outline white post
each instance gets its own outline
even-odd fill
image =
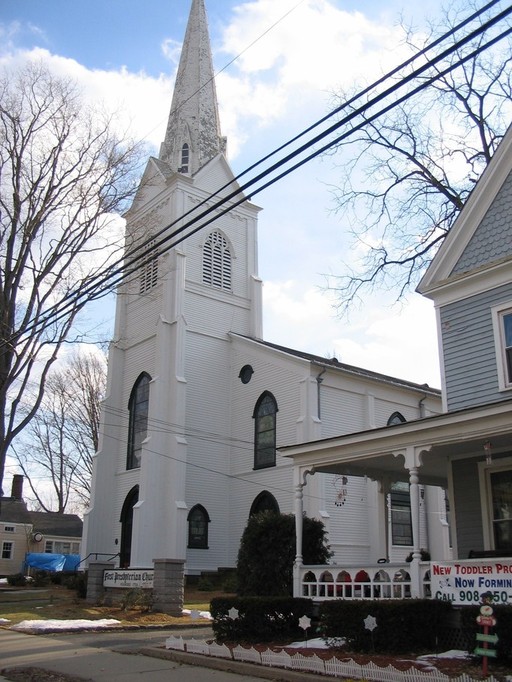
[[[295,487],[295,518],[296,540],[296,552],[293,570],[293,597],[301,597],[301,583],[300,570],[303,564],[302,547],[303,521],[303,488],[304,484],[300,483]]]
[[[418,598],[422,596],[422,589],[419,563],[421,559],[420,544],[420,522],[419,507],[420,501],[418,468],[412,467],[409,471],[410,493],[412,533],[413,546],[411,568],[411,597]]]

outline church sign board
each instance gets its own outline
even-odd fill
[[[153,589],[154,569],[112,569],[110,570],[105,570],[103,576],[103,586],[111,588],[140,588]]]
[[[443,562],[431,561],[431,592],[432,598],[446,600],[458,605],[478,605],[482,603],[482,594],[491,592],[493,604],[512,604],[512,559],[503,559],[491,560],[485,559],[483,560],[467,560]]]

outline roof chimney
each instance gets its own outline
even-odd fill
[[[23,484],[24,476],[19,474],[14,474],[13,477],[12,483],[11,496],[13,499],[17,499],[22,500],[23,498]]]

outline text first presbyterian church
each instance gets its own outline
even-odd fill
[[[180,60],[166,133],[158,158],[150,157],[126,221],[126,249],[139,248],[145,254],[118,290],[114,337],[110,347],[107,395],[103,405],[101,444],[95,458],[90,507],[85,518],[84,556],[112,558],[117,567],[152,568],[156,558],[179,560],[188,576],[235,565],[241,536],[250,515],[266,509],[293,513],[296,485],[291,461],[279,454],[278,447],[386,426],[394,421],[407,421],[441,412],[440,393],[433,389],[264,341],[262,330],[262,283],[258,276],[257,232],[259,208],[239,195],[218,208],[213,206],[239,188],[226,158],[226,141],[221,132],[204,0],[193,0]],[[379,559],[402,560],[411,550],[410,502],[406,485],[379,485],[370,478],[316,474],[308,484],[304,500],[305,513],[324,522],[336,563],[375,562]],[[444,491],[425,485],[421,515],[422,544],[437,559],[450,556]],[[208,214],[168,242],[171,246],[163,250],[158,244],[201,212]]]

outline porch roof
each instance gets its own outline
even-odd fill
[[[320,472],[369,477],[376,480],[409,481],[409,471],[412,466],[417,467],[420,483],[446,487],[450,460],[470,457],[485,459],[484,443],[491,441],[493,457],[512,450],[512,399],[481,406],[450,412],[400,424],[294,445],[279,447],[280,455],[292,458],[296,467]]]

